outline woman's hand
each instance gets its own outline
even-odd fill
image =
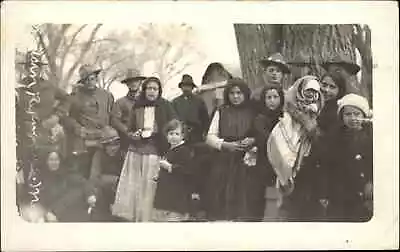
[[[255,138],[246,137],[245,139],[240,142],[245,148],[252,147],[250,146],[254,145],[255,141]]]
[[[168,160],[163,159],[159,161],[160,167],[166,170],[170,173],[172,172],[172,164],[167,161]]]
[[[224,149],[225,149],[232,152],[240,151],[244,151],[246,148],[246,146],[240,143],[236,142],[223,142],[221,147]]]
[[[329,200],[327,199],[321,199],[319,200],[321,205],[325,208],[327,208],[329,203]]]
[[[95,206],[97,199],[95,195],[92,195],[88,197],[87,202],[90,207],[95,207]]]
[[[140,129],[135,132],[129,132],[128,135],[129,138],[136,141],[136,140],[140,140],[141,138],[141,134],[142,130]]]

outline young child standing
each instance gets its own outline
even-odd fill
[[[173,119],[164,127],[164,133],[170,146],[170,147],[165,156],[160,161],[160,169],[154,203],[153,220],[162,222],[183,221],[189,221],[192,203],[192,200],[199,200],[199,195],[194,192],[195,188],[193,176],[194,175],[191,162],[194,156],[194,153],[192,149],[185,141],[185,126],[180,120]]]
[[[342,125],[329,137],[327,145],[329,149],[323,164],[328,166],[329,177],[328,192],[328,215],[332,220],[341,221],[368,221],[372,216],[373,158],[373,150],[372,125],[369,121],[370,113],[368,102],[364,97],[354,94],[348,94],[338,101],[338,115]]]

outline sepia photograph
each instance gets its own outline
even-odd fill
[[[11,115],[14,121],[14,141],[5,143],[2,136],[2,147],[13,148],[15,171],[12,185],[14,192],[13,196],[15,215],[32,228],[48,223],[96,224],[107,231],[107,225],[149,223],[236,224],[283,225],[287,223],[328,225],[368,225],[376,216],[376,175],[378,167],[375,153],[381,149],[373,143],[376,136],[375,85],[376,53],[371,41],[376,31],[369,23],[357,22],[342,23],[250,22],[231,20],[227,22],[154,21],[106,22],[99,20],[92,22],[27,22],[20,26],[20,32],[12,47],[13,65],[6,66],[15,74],[8,76],[7,86],[13,86],[15,96],[8,92],[8,100],[13,101]]]
[[[16,202],[22,217],[32,222],[43,221],[77,222],[84,221],[125,221],[130,222],[173,221],[369,221],[373,212],[372,77],[371,31],[367,25],[230,24],[220,28],[226,31],[215,39],[224,41],[226,56],[221,53],[218,61],[211,61],[212,43],[199,43],[200,36],[213,36],[206,27],[184,24],[147,23],[127,28],[101,25],[44,24],[27,27],[27,32],[32,38],[26,48],[16,48],[16,112],[18,191]]]

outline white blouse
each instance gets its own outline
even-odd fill
[[[151,132],[154,132],[155,118],[155,107],[153,106],[151,107],[145,107],[144,110],[144,116],[143,127],[146,131],[147,130]]]
[[[217,110],[214,115],[212,120],[210,126],[206,139],[206,144],[216,149],[221,150],[222,143],[225,141],[217,135],[219,135],[219,126],[220,114],[218,110]]]

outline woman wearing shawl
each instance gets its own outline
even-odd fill
[[[122,169],[113,207],[113,215],[136,222],[150,221],[153,207],[153,203],[157,182],[160,156],[168,149],[168,144],[162,133],[162,129],[169,121],[175,117],[172,107],[169,102],[161,97],[162,93],[162,88],[160,80],[155,77],[150,77],[143,82],[141,95],[135,104],[130,118],[129,129],[130,145]]]
[[[324,97],[325,103],[323,108],[318,118],[318,125],[322,132],[325,133],[339,124],[339,121],[337,117],[337,112],[338,106],[336,102],[344,96],[346,91],[345,88],[345,83],[333,75],[329,74],[326,74],[321,77],[321,91]]]
[[[309,156],[312,143],[320,134],[317,124],[317,118],[323,108],[324,100],[323,96],[320,90],[320,84],[318,80],[315,76],[304,76],[296,81],[293,85],[287,92],[285,98],[285,109],[282,119],[277,123],[267,141],[267,152],[268,158],[277,176],[276,184],[283,196],[281,209],[285,210],[287,208],[289,214],[288,218],[298,218],[297,213],[299,207],[307,205],[306,201],[308,196],[297,192],[303,192],[306,185],[302,183],[303,179],[298,182],[298,175],[302,175],[303,161],[305,157]],[[311,179],[319,179],[318,176],[313,175]]]
[[[229,81],[224,93],[224,105],[215,111],[206,139],[206,143],[218,151],[212,162],[210,171],[206,185],[205,201],[206,201],[207,216],[209,220],[247,220],[251,219],[251,211],[248,200],[249,196],[252,192],[249,190],[251,182],[248,175],[248,169],[253,169],[255,164],[252,161],[245,158],[249,154],[249,150],[253,148],[255,141],[252,126],[255,114],[249,101],[250,97],[250,90],[244,82],[240,79],[234,78]]]
[[[94,185],[90,183],[75,170],[66,167],[65,163],[58,152],[51,150],[43,150],[40,160],[42,163],[41,177],[42,185],[40,192],[40,203],[44,208],[46,212],[46,218],[48,221],[71,222],[91,221],[94,213],[94,209],[98,194],[97,190]]]
[[[253,196],[256,211],[255,215],[260,219],[264,216],[264,211],[266,204],[266,186],[272,187],[276,177],[267,157],[266,143],[273,128],[278,122],[283,115],[284,97],[284,93],[282,87],[279,85],[268,85],[261,90],[260,99],[260,111],[255,120],[254,124],[256,135],[257,157],[257,166],[250,171],[254,179],[254,187],[257,188]]]
[[[307,198],[309,204],[302,204],[301,210],[298,208],[298,215],[303,216],[301,218],[326,219],[328,203],[327,198],[327,194],[328,184],[330,180],[329,175],[328,166],[322,164],[324,157],[330,153],[327,137],[331,131],[335,131],[340,125],[340,121],[337,116],[337,110],[338,108],[337,101],[345,95],[345,83],[333,75],[327,73],[321,77],[321,92],[324,98],[324,105],[317,119],[318,128],[320,135],[313,143],[309,157],[305,158],[302,172],[297,179],[297,184],[304,185],[302,190],[296,190],[296,194],[303,194],[303,197],[299,197],[299,200],[306,200],[303,198]],[[318,177],[318,179],[309,179],[312,177]]]

